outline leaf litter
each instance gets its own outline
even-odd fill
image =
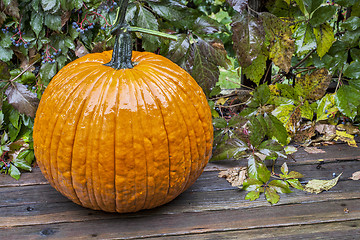
[[[232,185],[230,186],[238,187],[242,185],[243,185],[243,183],[248,176],[247,173],[247,167],[233,167],[235,168],[230,168],[219,172],[218,177],[222,178],[226,178],[226,180]]]

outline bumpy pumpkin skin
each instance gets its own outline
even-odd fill
[[[72,62],[63,68],[52,80],[43,95],[36,115],[33,138],[36,158],[41,171],[52,186],[75,203],[92,209],[124,213],[153,208],[169,202],[192,185],[202,172],[210,157],[212,149],[213,131],[210,110],[205,96],[202,90],[188,73],[164,57],[151,53],[133,52],[132,61],[136,63],[133,69],[116,70],[103,64],[111,60],[112,50],[101,53],[89,54]]]

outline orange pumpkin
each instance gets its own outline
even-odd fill
[[[164,57],[148,52],[132,52],[131,62],[135,63],[133,68],[117,69],[103,64],[111,60],[112,50],[101,53],[89,54],[74,61],[62,68],[52,80],[43,95],[36,115],[33,138],[36,158],[41,171],[52,186],[74,202],[88,208],[113,212],[133,212],[143,209],[150,209],[169,202],[192,185],[202,172],[211,155],[213,134],[211,114],[206,98],[202,90],[187,72]]]

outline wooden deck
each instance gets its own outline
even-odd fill
[[[360,148],[348,147],[345,143],[321,147],[326,153],[309,154],[302,150],[294,154],[295,161],[287,160],[290,170],[299,171],[305,175],[304,182],[314,178],[319,179],[333,179],[333,173],[343,173],[337,185],[329,191],[317,195],[296,190],[290,194],[282,194],[279,203],[273,206],[269,205],[263,197],[255,201],[251,202],[244,199],[246,192],[230,186],[225,179],[217,177],[219,170],[239,165],[244,167],[245,161],[229,161],[210,163],[203,174],[193,186],[173,201],[161,207],[132,214],[112,214],[86,209],[74,204],[53,189],[42,176],[38,168],[31,173],[24,173],[19,181],[12,180],[9,176],[0,175],[0,239],[8,240],[17,239],[156,239],[297,239],[360,239],[360,181],[348,180],[352,173],[360,170]],[[320,169],[316,168],[319,163],[318,159],[323,159],[324,163]],[[281,160],[276,163],[278,167],[282,164]]]

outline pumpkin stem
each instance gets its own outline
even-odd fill
[[[103,65],[111,67],[115,69],[129,69],[134,67],[131,61],[132,55],[132,43],[129,25],[125,22],[125,17],[128,4],[128,0],[122,0],[118,10],[116,20],[113,27],[112,32],[116,37],[115,43],[113,51],[112,58],[110,62]]]

